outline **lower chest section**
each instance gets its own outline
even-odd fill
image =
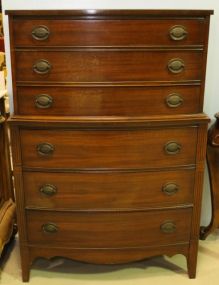
[[[58,127],[53,125],[45,128],[33,126],[29,127],[20,126],[15,128],[17,133],[17,145],[20,151],[18,157],[21,167],[17,164],[22,174],[20,177],[23,188],[18,190],[23,203],[23,215],[25,222],[25,241],[32,246],[38,246],[43,243],[49,247],[90,248],[140,248],[159,245],[168,246],[172,244],[188,244],[190,239],[194,210],[196,206],[196,181],[198,160],[197,151],[200,129],[199,125],[142,127],[124,128],[113,127],[109,128],[98,127],[86,128]]]

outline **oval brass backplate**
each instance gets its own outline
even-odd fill
[[[171,196],[175,194],[179,191],[179,187],[176,183],[172,182],[170,182],[166,183],[164,186],[163,184],[162,190],[166,195]]]
[[[175,141],[171,141],[166,143],[164,148],[166,153],[168,154],[175,155],[173,154],[177,154],[179,153],[181,149],[181,145],[177,142]]]
[[[39,26],[33,28],[32,32],[32,36],[35,40],[40,41],[42,41],[48,39],[48,38],[50,34],[49,28],[48,27],[43,25],[39,25]]]
[[[185,68],[185,64],[183,60],[179,58],[174,58],[170,60],[169,59],[168,66],[167,64],[168,70],[172,73],[177,74],[181,73],[184,69]]]
[[[170,221],[167,221],[163,223],[160,227],[161,231],[164,233],[172,233],[176,231],[176,226],[174,222]]]
[[[51,107],[53,103],[53,99],[50,95],[46,94],[41,94],[37,95],[35,99],[35,103],[36,107],[42,109],[46,109]]]
[[[43,156],[48,156],[53,154],[54,150],[54,146],[52,144],[45,142],[43,143],[41,143],[36,146],[36,147],[38,154],[42,155]]]
[[[173,93],[169,94],[166,98],[166,103],[168,107],[172,108],[176,108],[182,105],[184,100],[183,99],[181,95],[177,93]]]
[[[42,75],[44,74],[48,74],[50,71],[52,67],[52,66],[48,61],[44,59],[41,59],[37,61],[33,66],[33,71],[38,74]]]
[[[187,37],[188,33],[185,27],[181,25],[176,25],[172,27],[171,26],[169,33],[170,36],[172,40],[177,41],[183,40]]]
[[[46,233],[53,234],[58,232],[58,226],[54,223],[49,223],[51,222],[44,224],[42,226],[42,230]]]
[[[41,193],[47,196],[52,196],[56,194],[57,192],[57,187],[51,184],[45,184],[41,186],[39,190],[40,190]]]

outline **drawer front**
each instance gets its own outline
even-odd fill
[[[134,116],[155,115],[159,113],[161,115],[187,114],[199,112],[201,107],[199,102],[200,100],[200,86],[144,87],[69,87],[38,87],[17,87],[18,109],[18,113],[24,115],[40,115],[47,116],[51,115],[70,116]]]
[[[31,19],[32,20],[15,20],[13,27],[14,42],[15,46],[131,46],[154,45],[201,45],[204,41],[204,20],[202,19],[193,20],[173,19],[126,20],[67,20]],[[176,27],[178,27],[178,34],[176,28]]]
[[[94,173],[90,172],[86,173],[54,173],[24,172],[23,175],[26,206],[30,207],[44,207],[58,209],[58,208],[85,209],[101,209],[124,208],[140,208],[164,205],[171,205],[193,203],[194,170],[189,169],[175,171],[126,173],[128,172],[114,173]]]
[[[30,211],[27,212],[27,225],[28,239],[30,243],[42,243],[52,245],[59,245],[63,243],[67,246],[82,248],[98,248],[139,247],[151,245],[163,245],[181,242],[188,242],[190,237],[191,217],[191,208],[186,209],[168,210],[161,210],[145,212],[128,211],[124,212],[77,212],[73,213],[69,212]]]
[[[16,52],[16,79],[19,81],[41,81],[45,82],[49,81],[54,82],[109,82],[134,81],[167,81],[190,80],[200,80],[202,73],[202,51],[164,51],[160,50],[154,51],[133,51],[125,50],[119,51],[105,50],[91,50],[86,51],[84,50],[60,51],[22,51]]]
[[[141,130],[57,130],[53,129],[49,130],[21,130],[21,141],[23,165],[27,167],[69,168],[140,168],[161,167],[194,164],[196,155],[197,127],[168,128]]]

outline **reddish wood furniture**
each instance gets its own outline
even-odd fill
[[[163,254],[172,255],[180,253],[187,257],[189,278],[195,278],[196,270],[203,176],[208,118],[202,113],[208,40],[209,18],[213,11],[137,10],[93,11],[8,11],[10,30],[14,99],[14,114],[11,118],[12,139],[16,194],[18,203],[18,214],[23,280],[28,282],[31,263],[37,257],[63,256],[86,262],[105,264],[125,263]]]

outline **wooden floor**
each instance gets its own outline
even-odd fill
[[[181,255],[177,255],[171,258],[164,257],[159,257],[132,264],[121,266],[98,266],[85,264],[61,258],[57,258],[50,262],[46,260],[40,259],[35,262],[30,274],[30,285],[50,285],[100,285],[152,285],[169,285],[173,284],[182,285],[207,284],[211,285],[218,284],[219,276],[219,230],[216,233],[212,234],[204,241],[200,241],[199,254],[198,260],[197,275],[196,279],[190,280],[187,275],[185,258]],[[7,256],[7,260],[3,262],[0,277],[0,284],[7,285],[25,284],[21,280],[21,272],[19,256],[18,241],[17,237],[15,241],[11,246],[11,253]]]

